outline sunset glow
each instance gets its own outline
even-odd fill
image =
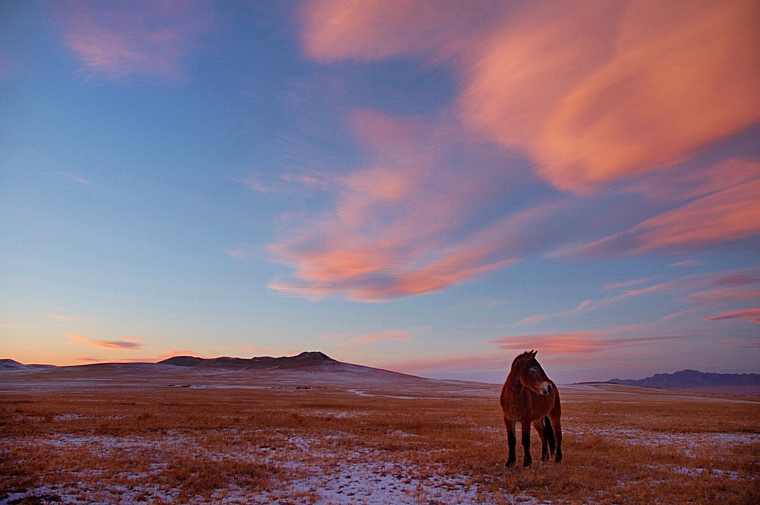
[[[725,373],[760,372],[760,4],[752,0],[559,2],[332,0],[293,2],[42,2],[13,0],[4,4],[0,21],[0,150],[0,356],[26,363],[81,364],[102,361],[155,361],[176,353],[213,356],[283,355],[317,349],[339,360],[429,376],[500,382],[516,354],[533,348],[556,382],[638,377],[688,368]]]

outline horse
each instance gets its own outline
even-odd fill
[[[558,390],[554,382],[549,379],[535,357],[538,351],[532,350],[518,355],[514,360],[500,396],[500,402],[507,431],[509,452],[506,467],[514,466],[516,458],[516,425],[519,421],[521,426],[524,454],[523,467],[529,467],[533,461],[530,455],[530,427],[532,423],[539,435],[542,443],[542,461],[548,461],[550,453],[555,456],[555,460],[558,464],[562,459],[561,444],[562,440],[560,399]]]

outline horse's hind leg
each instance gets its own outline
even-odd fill
[[[549,417],[553,431],[556,447],[556,451],[555,460],[558,464],[562,459],[562,452],[561,448],[562,438],[562,432],[559,409],[558,408],[550,412]]]
[[[521,424],[522,439],[522,443],[524,451],[524,459],[523,466],[526,467],[530,466],[532,462],[532,459],[530,455],[530,428],[531,424],[530,421],[523,421]]]
[[[509,420],[505,417],[504,420],[506,426],[508,439],[508,459],[506,465],[508,468],[514,465],[516,458],[516,423]]]
[[[542,421],[537,421],[532,424],[538,433],[541,440],[542,447],[541,452],[541,461],[547,461],[549,457],[549,452],[547,442],[547,434],[544,425]]]

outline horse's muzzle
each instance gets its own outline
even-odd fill
[[[551,393],[552,389],[552,385],[549,383],[544,383],[543,385],[542,383],[541,391],[542,395],[547,395]]]

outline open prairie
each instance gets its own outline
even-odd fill
[[[648,503],[741,504],[760,503],[760,398],[685,393],[603,384],[559,386],[563,404],[564,462],[541,463],[538,437],[532,433],[533,467],[506,470],[506,437],[498,403],[499,385],[438,381],[359,369],[266,371],[207,369],[137,364],[0,371],[0,504],[76,503],[379,504],[643,504]]]

